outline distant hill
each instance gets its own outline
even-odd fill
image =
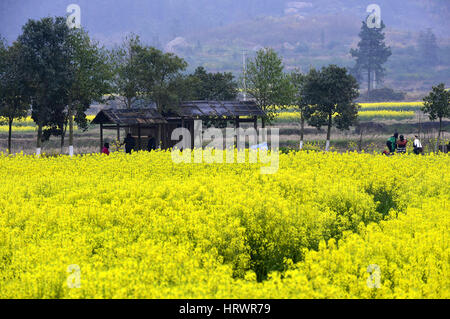
[[[227,26],[259,17],[267,16],[278,17],[293,15],[302,16],[353,16],[360,19],[364,16],[367,5],[373,3],[373,0],[311,0],[307,1],[271,0],[120,0],[19,0],[1,0],[0,5],[0,33],[11,41],[20,33],[21,26],[30,18],[40,18],[44,16],[64,15],[66,7],[73,2],[79,4],[82,10],[82,23],[91,33],[111,42],[120,41],[116,36],[130,32],[139,33],[148,41],[158,38],[163,42],[167,42],[176,37],[208,29]],[[382,16],[388,26],[413,32],[429,27],[434,29],[438,36],[448,36],[450,16],[450,0],[411,0],[405,1],[377,0],[376,3],[380,5]]]
[[[386,0],[311,0],[307,1],[273,0],[60,0],[0,0],[0,34],[12,43],[21,32],[21,28],[29,18],[38,19],[47,16],[65,15],[67,5],[74,3],[80,4],[82,24],[94,38],[109,47],[119,43],[130,31],[139,34],[145,43],[179,54],[190,63],[190,70],[201,64],[212,71],[230,71],[238,74],[242,67],[242,50],[246,49],[249,56],[256,50],[264,46],[271,46],[281,53],[288,68],[299,67],[304,70],[331,63],[347,66],[354,64],[348,53],[356,44],[361,21],[367,16],[366,7],[373,2],[380,5],[382,18],[386,25],[387,41],[394,53],[387,65],[388,71],[386,84],[412,91],[425,90],[438,81],[450,82],[449,68],[450,62],[450,0],[410,0],[406,1]],[[431,69],[420,62],[417,46],[418,33],[430,27],[438,38],[440,62]]]

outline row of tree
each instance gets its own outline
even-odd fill
[[[357,80],[350,74],[347,69],[332,65],[324,67],[320,70],[312,69],[306,75],[297,70],[289,74],[284,73],[282,61],[273,49],[263,49],[258,52],[254,60],[250,61],[246,78],[249,86],[248,93],[254,98],[256,102],[267,114],[267,118],[263,119],[263,128],[266,121],[270,123],[276,116],[281,107],[288,105],[294,105],[300,115],[301,133],[300,148],[303,148],[304,127],[306,123],[316,128],[327,127],[326,150],[330,148],[331,130],[333,126],[341,130],[348,130],[357,120],[359,106],[353,101],[359,96]]]
[[[73,146],[73,127],[75,121],[79,127],[86,129],[88,124],[85,113],[93,102],[102,100],[103,95],[110,90],[111,71],[108,65],[108,55],[97,43],[91,41],[87,33],[80,29],[69,29],[66,24],[66,19],[61,18],[45,18],[39,21],[29,20],[18,39],[8,48],[3,42],[0,48],[0,115],[7,119],[9,126],[8,150],[11,150],[11,127],[15,119],[26,116],[30,113],[37,127],[37,153],[39,154],[42,143],[52,135],[61,136],[61,148],[64,144],[64,137],[69,126],[69,145]]]
[[[137,35],[129,35],[121,46],[109,51],[92,40],[83,29],[70,29],[63,17],[27,21],[19,38],[9,48],[2,40],[0,46],[0,116],[7,120],[9,127],[8,150],[11,150],[11,132],[14,120],[31,114],[37,128],[37,154],[41,149],[42,143],[52,136],[60,136],[62,152],[67,129],[69,133],[69,153],[73,153],[73,133],[75,124],[82,129],[87,129],[86,111],[95,102],[103,102],[107,99],[119,99],[127,109],[152,102],[160,113],[170,112],[183,100],[234,100],[239,92],[237,83],[231,73],[209,73],[202,67],[197,68],[193,74],[184,74],[187,64],[182,58],[170,53],[165,53],[153,47],[143,45]],[[278,110],[274,105],[298,105],[302,116],[302,128],[305,121],[317,127],[326,125],[328,129],[327,139],[329,144],[331,126],[346,129],[356,120],[357,108],[353,101],[358,95],[358,86],[355,79],[342,68],[331,66],[320,71],[312,70],[306,76],[297,71],[286,75],[281,60],[273,49],[261,49],[250,63],[245,75],[248,85],[248,93],[267,114],[262,120],[264,126],[276,117]]]
[[[120,99],[126,108],[138,107],[143,101],[153,103],[161,113],[168,112],[177,105],[180,100],[191,99],[235,99],[237,95],[237,85],[231,73],[208,73],[202,68],[198,68],[193,75],[182,74],[188,65],[184,60],[170,53],[165,53],[155,48],[143,45],[137,35],[130,35],[121,46],[109,51],[90,39],[89,35],[82,29],[70,29],[66,24],[66,19],[62,17],[40,19],[39,21],[30,20],[23,27],[23,32],[9,48],[4,41],[0,39],[0,119],[4,119],[9,125],[8,150],[12,151],[11,139],[14,120],[30,115],[36,124],[37,130],[37,153],[40,153],[42,143],[52,136],[60,136],[62,153],[68,128],[69,134],[69,153],[73,154],[73,132],[75,123],[81,129],[87,129],[86,111],[95,102],[101,103],[108,99]]]
[[[52,135],[61,137],[61,152],[63,150],[67,128],[69,132],[69,153],[73,154],[73,131],[75,122],[80,129],[87,129],[86,111],[95,102],[103,102],[107,99],[120,99],[126,108],[154,105],[161,114],[173,111],[182,100],[235,100],[238,94],[238,85],[231,73],[209,73],[202,67],[197,68],[193,74],[184,74],[188,63],[172,53],[165,53],[153,47],[142,44],[138,36],[129,35],[121,46],[109,51],[90,39],[83,29],[68,29],[66,19],[57,17],[37,21],[29,20],[18,40],[8,47],[0,40],[0,116],[7,120],[9,127],[8,150],[11,150],[11,131],[14,120],[30,114],[37,127],[37,153],[39,154],[42,143]],[[325,126],[327,130],[326,150],[329,150],[332,126],[344,131],[357,122],[358,106],[354,101],[359,96],[357,80],[345,69],[332,64],[319,70],[311,69],[306,75],[297,70],[286,73],[281,59],[273,49],[267,48],[259,50],[255,57],[249,61],[248,68],[244,74],[247,85],[247,92],[267,114],[262,120],[263,127],[271,123],[284,105],[295,105],[300,114],[301,134],[300,145],[302,149],[305,123],[318,128]],[[226,119],[216,119],[207,125],[226,125]],[[429,114],[435,103],[430,103]],[[365,63],[361,62],[361,67],[370,65]]]

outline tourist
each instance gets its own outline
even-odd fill
[[[154,137],[150,136],[147,138],[149,138],[147,146],[147,149],[149,152],[156,149],[156,141]]]
[[[387,146],[391,154],[395,152],[397,145],[398,133],[396,133],[388,139],[386,143]]]
[[[109,143],[104,143],[104,146],[102,150],[102,154],[110,155],[108,154],[110,154],[109,147]]]
[[[125,139],[123,144],[121,145],[125,145],[125,150],[127,154],[131,154],[132,151],[135,147],[135,139],[133,138],[131,133],[128,133],[126,138]]]
[[[402,154],[406,153],[407,139],[405,139],[403,135],[400,135],[400,137],[396,144],[397,146],[396,150],[398,154],[399,153],[403,153]]]
[[[423,148],[418,136],[416,134],[415,137],[413,144],[414,148],[414,152],[417,156],[418,155],[423,153]]]

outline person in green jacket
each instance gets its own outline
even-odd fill
[[[387,146],[391,154],[394,153],[397,147],[397,143],[398,135],[400,134],[396,133],[388,139],[386,143]]]

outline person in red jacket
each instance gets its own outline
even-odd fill
[[[109,155],[110,154],[109,147],[109,143],[105,143],[103,148],[102,150],[102,154],[104,154]]]
[[[400,135],[400,139],[398,140],[396,144],[397,144],[397,153],[406,153],[407,139],[405,139],[403,135]]]

